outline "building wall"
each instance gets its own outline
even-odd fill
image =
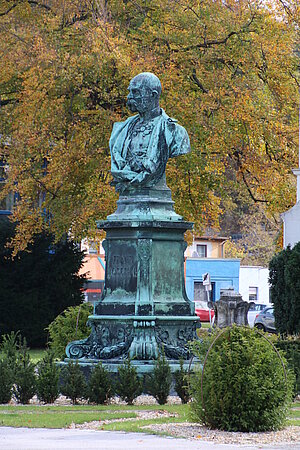
[[[268,281],[269,275],[269,269],[259,266],[240,266],[239,283],[239,291],[245,301],[249,301],[249,291],[250,287],[257,288],[257,303],[269,304],[270,300],[269,295],[269,285]]]
[[[195,239],[191,245],[187,247],[185,254],[186,257],[197,257],[197,245],[206,245],[207,249],[207,252],[206,257],[211,258],[223,258],[224,256],[223,254],[224,240],[208,240],[197,238],[199,239]]]
[[[87,238],[82,240],[81,245],[81,250],[85,252],[85,256],[83,262],[83,264],[79,272],[80,275],[84,275],[87,277],[87,281],[84,287],[85,296],[85,300],[95,304],[96,301],[100,301],[104,286],[105,272],[105,256],[104,251],[101,244],[92,240],[88,240]],[[98,252],[102,252],[99,254]]]
[[[233,287],[237,293],[239,289],[239,277],[240,261],[239,259],[207,258],[186,258],[186,288],[187,294],[190,300],[194,301],[194,286],[195,282],[202,282],[202,275],[208,272],[211,277],[211,282],[214,287],[213,293],[214,293],[212,300],[215,301],[220,299],[220,290]]]
[[[298,242],[300,241],[300,201],[295,206],[285,213],[281,215],[284,223],[284,240],[283,244],[285,249],[289,244],[292,248]]]

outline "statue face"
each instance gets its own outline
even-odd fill
[[[129,93],[127,97],[127,105],[130,111],[133,112],[143,113],[147,111],[151,111],[156,105],[156,98],[155,91],[151,91],[147,86],[141,84],[141,82],[133,80],[128,87]]]

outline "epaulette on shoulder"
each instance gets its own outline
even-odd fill
[[[169,117],[167,120],[169,123],[177,123],[178,121],[174,118]]]

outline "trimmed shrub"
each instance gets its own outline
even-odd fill
[[[284,425],[288,407],[291,401],[292,385],[291,373],[287,371],[287,380],[281,361],[272,345],[254,330],[247,327],[233,326],[222,331],[210,351],[203,369],[203,397],[201,393],[201,371],[197,372],[191,379],[191,391],[193,399],[191,405],[194,418],[213,428],[230,431],[256,432],[261,431],[275,430],[280,428]],[[197,345],[193,352],[197,354]]]
[[[148,393],[155,397],[155,398],[161,406],[166,403],[170,390],[172,380],[171,371],[170,367],[164,353],[159,355],[154,367],[153,373],[148,376],[147,383],[147,389]]]
[[[43,359],[39,362],[37,366],[38,370],[37,387],[37,395],[40,400],[46,403],[52,403],[58,398],[59,394],[59,382],[60,368],[55,364],[55,360],[54,353],[48,350]]]
[[[17,354],[16,364],[15,379],[15,383],[13,388],[13,392],[18,402],[24,404],[28,404],[31,398],[35,395],[36,391],[36,384],[35,365],[30,361],[29,350],[26,343],[26,339],[24,338],[22,343],[20,339],[19,348]]]
[[[92,372],[88,383],[87,394],[89,401],[98,404],[103,404],[108,403],[110,399],[114,393],[113,385],[110,373],[103,366],[101,362],[94,368]]]
[[[7,359],[4,358],[0,360],[0,404],[7,403],[11,400],[12,396],[13,378],[13,372]]]
[[[62,370],[62,385],[60,390],[63,395],[70,398],[73,404],[75,405],[78,399],[86,398],[86,393],[87,387],[85,379],[83,374],[77,361],[75,363],[69,362],[67,366]]]
[[[87,303],[82,304],[74,307],[70,307],[65,310],[58,316],[54,320],[48,327],[47,329],[49,333],[49,346],[53,351],[56,358],[62,359],[65,355],[65,349],[68,343],[74,340],[82,339],[88,337],[90,333],[90,329],[87,325],[88,316],[92,314],[93,306]]]
[[[174,373],[175,385],[175,389],[183,404],[185,404],[189,402],[190,398],[189,379],[189,375],[188,371],[184,369],[183,364],[183,360],[180,360],[180,369]]]
[[[128,404],[132,405],[135,398],[139,396],[142,392],[143,384],[142,380],[139,377],[137,373],[136,368],[132,366],[130,357],[124,361],[124,364],[118,368],[118,380],[116,384],[116,391],[117,395]]]

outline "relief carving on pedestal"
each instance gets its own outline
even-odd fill
[[[151,240],[147,239],[139,239],[138,242],[138,249],[139,267],[140,275],[142,279],[148,278],[149,272],[149,263],[151,256]]]
[[[87,339],[83,340],[74,341],[69,344],[66,349],[66,353],[69,358],[74,359],[86,358],[89,359],[108,359],[127,354],[133,338],[132,334],[132,330],[130,326],[125,324],[119,325],[113,324],[113,326],[106,324],[102,325],[98,324],[92,328],[92,333]]]

